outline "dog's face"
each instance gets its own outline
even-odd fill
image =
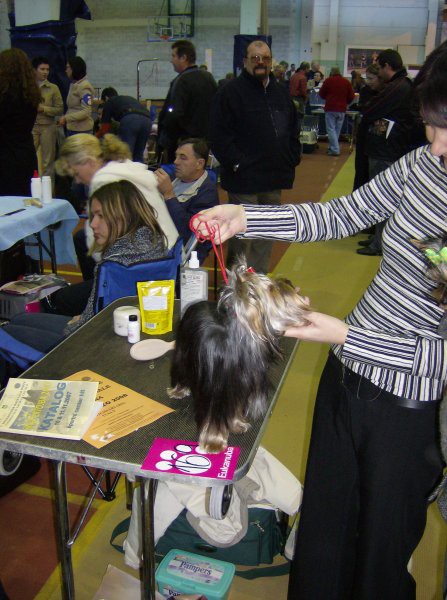
[[[265,275],[248,271],[244,261],[241,257],[229,273],[229,284],[222,290],[218,305],[218,311],[233,313],[241,325],[255,337],[264,342],[272,340],[282,335],[287,328],[303,324],[306,320],[305,316],[310,307],[299,294],[290,281],[282,278],[272,279]]]

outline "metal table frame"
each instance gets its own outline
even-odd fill
[[[171,480],[208,487],[228,485],[232,481],[156,472],[141,471],[140,467],[155,437],[170,437],[174,439],[197,439],[191,400],[170,400],[165,390],[169,383],[170,353],[150,363],[134,361],[130,356],[128,340],[113,333],[113,309],[123,305],[137,305],[137,297],[128,297],[116,301],[98,314],[23,374],[23,377],[39,379],[62,379],[77,371],[89,369],[174,408],[174,412],[100,449],[95,448],[86,442],[51,438],[0,433],[0,448],[53,460],[55,468],[56,533],[63,580],[63,598],[73,600],[75,596],[71,549],[82,522],[73,535],[70,531],[67,498],[66,463],[73,463],[137,476],[141,484],[142,539],[143,543],[142,596],[145,600],[155,600],[155,572],[153,512],[156,480]],[[247,473],[258,447],[280,389],[296,350],[297,341],[292,338],[283,338],[281,342],[285,358],[271,369],[272,391],[269,397],[269,408],[264,418],[252,423],[250,431],[243,435],[230,435],[229,444],[239,446],[241,450],[233,481],[237,481]],[[172,332],[161,337],[169,341],[175,338]],[[176,301],[176,320],[180,310]],[[107,345],[107,353],[102,351]]]
[[[31,258],[39,261],[40,269],[43,273],[43,261],[48,259],[51,263],[52,270],[56,273],[58,264],[76,264],[76,257],[71,233],[80,219],[71,205],[67,200],[56,199],[40,208],[33,206],[24,206],[24,197],[0,196],[0,203],[3,211],[8,210],[0,215],[0,251],[6,250],[12,246],[18,241],[23,239],[26,246],[36,250],[31,250]]]
[[[39,256],[39,264],[40,274],[44,274],[44,265],[43,250],[47,253],[50,259],[52,273],[57,274],[57,267],[56,250],[54,236],[54,226],[50,225],[47,228],[49,240],[49,247],[44,243],[42,239],[41,232],[37,232],[31,235],[36,239],[36,242],[31,242],[28,240],[24,242],[26,247],[31,247],[33,246],[38,248]]]

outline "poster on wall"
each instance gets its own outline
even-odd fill
[[[360,72],[362,76],[365,74],[366,67],[373,63],[375,63],[381,51],[390,48],[390,46],[345,46],[344,72],[344,76],[349,77],[353,70]]]

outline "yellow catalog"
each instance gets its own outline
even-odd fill
[[[138,282],[137,285],[141,317],[141,321],[142,331],[148,334],[157,335],[172,331],[173,314],[174,304],[174,292],[175,280],[162,280],[158,281]]]

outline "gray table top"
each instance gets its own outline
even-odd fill
[[[113,330],[113,311],[120,305],[138,305],[137,297],[126,297],[111,304],[24,373],[22,377],[38,379],[63,379],[76,372],[87,369],[113,380],[174,409],[174,411],[153,423],[109,444],[98,450],[86,442],[43,437],[0,433],[0,447],[36,456],[147,477],[174,480],[202,485],[225,485],[230,481],[178,475],[154,471],[141,471],[140,467],[155,437],[191,440],[197,440],[197,431],[193,414],[193,401],[189,398],[180,400],[170,399],[165,390],[170,385],[169,375],[172,353],[167,354],[153,361],[144,362],[134,360],[130,355],[130,345],[126,338],[116,335]],[[244,434],[230,434],[229,445],[239,446],[241,450],[233,480],[238,480],[246,474],[256,451],[296,349],[297,341],[292,338],[282,338],[281,342],[284,358],[270,369],[270,377],[273,385],[269,397],[269,408],[264,418],[253,422],[249,431]],[[174,340],[175,334],[175,324],[174,331],[159,337],[168,341]],[[178,320],[178,308],[176,300],[176,315],[174,321]],[[142,339],[152,337],[142,334]]]

